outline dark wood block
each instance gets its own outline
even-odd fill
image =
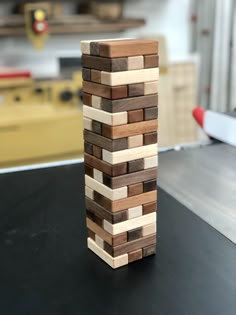
[[[84,130],[84,139],[85,141],[90,143],[101,147],[111,152],[113,152],[127,149],[128,147],[128,139],[126,138],[122,138],[114,140],[109,139],[100,135],[94,133],[88,130]]]
[[[114,58],[118,57],[135,56],[151,54],[157,54],[158,52],[158,43],[157,41],[149,40],[137,40],[133,39],[135,40],[125,40],[113,41],[99,42],[99,46],[100,56]]]
[[[128,186],[128,195],[129,197],[143,193],[143,184],[142,182],[140,183],[136,183]]]
[[[115,246],[117,246],[121,244],[125,244],[127,241],[127,232],[124,232],[113,236],[113,241],[112,245]]]
[[[105,242],[104,243],[104,251],[106,251],[109,255],[113,256],[113,247],[109,244]]]
[[[84,93],[83,91],[83,104],[88,106],[92,106],[92,95],[87,93]]]
[[[103,98],[101,104],[101,106],[102,110],[113,113],[132,110],[139,109],[147,108],[157,106],[158,102],[158,97],[157,93],[152,95],[142,96],[136,97],[132,97],[124,99],[116,100],[111,100]]]
[[[142,259],[142,249],[139,249],[128,253],[128,263],[129,263]]]
[[[128,69],[128,58],[115,58],[111,59],[111,72],[127,71]]]
[[[144,68],[154,68],[159,66],[159,56],[156,54],[152,54],[154,55],[148,55],[144,56]]]
[[[128,122],[131,123],[143,121],[143,109],[140,109],[136,110],[128,111]]]
[[[153,180],[144,181],[143,184],[143,191],[146,192],[154,190],[158,189],[157,188],[157,183],[156,179],[151,179]],[[154,175],[156,175],[155,173]]]
[[[102,148],[95,145],[93,145],[93,156],[94,156],[99,159],[102,159]]]
[[[157,115],[158,111],[157,112],[157,107],[152,107],[150,108],[145,108],[144,111],[144,119],[146,120],[150,120],[157,119]]]
[[[127,210],[124,210],[113,214],[112,216],[113,220],[112,219],[112,224],[114,224],[125,221],[128,219],[128,214]]]
[[[143,135],[143,144],[146,145],[157,143],[157,132],[151,132],[153,133],[148,133]]]
[[[153,132],[157,130],[157,121],[155,118],[154,120],[144,121],[134,123],[130,123],[126,125],[115,126],[111,126],[103,124],[102,129],[102,135],[107,138],[114,139],[126,138],[127,137],[146,133]]]
[[[115,177],[111,177],[104,182],[104,185],[106,185],[112,189],[121,188],[119,187],[127,186],[132,184],[139,183],[143,181],[147,181],[152,179],[156,179],[157,173],[157,168],[152,168],[150,169],[143,170],[139,171],[136,171],[132,173],[127,174]]]
[[[110,58],[106,58],[93,56],[87,55],[82,55],[82,63],[83,67],[89,68],[102,71],[111,72],[111,62],[112,62]]]
[[[84,142],[84,151],[89,154],[92,155],[93,155],[93,145],[90,143]]]
[[[92,82],[87,81],[83,81],[83,91],[86,93],[92,94],[98,96],[109,99],[116,99],[125,98],[128,96],[127,85],[119,86],[109,86]]]
[[[142,248],[144,248],[150,245],[152,245],[156,243],[156,234],[145,237],[129,242],[113,247],[113,256],[116,257],[123,254]]]
[[[143,170],[144,168],[144,159],[136,159],[138,160],[133,160],[128,162],[128,173],[131,173]]]
[[[92,200],[87,197],[85,197],[85,207],[89,212],[91,214],[97,215],[96,216],[104,219],[111,223],[113,223],[113,217],[112,213]],[[94,192],[95,194],[95,191]]]
[[[152,244],[152,245],[147,246],[143,248],[143,257],[148,257],[146,256],[154,255],[156,252],[156,244]]]
[[[88,237],[89,237],[93,240],[95,241],[95,233],[92,231],[88,229]]]
[[[85,174],[91,177],[93,177],[93,167],[90,166],[86,164],[84,166],[85,170]]]
[[[91,220],[98,225],[98,226],[103,227],[103,218],[99,217],[94,213],[87,209],[86,210],[86,216]]]
[[[96,133],[101,135],[102,133],[102,123],[95,120],[92,120],[92,131]]]
[[[143,205],[143,215],[144,215],[157,211],[157,202],[152,202],[144,204]]]
[[[82,71],[82,76],[83,80],[88,81],[92,80],[91,79],[91,70],[87,68],[83,68]]]
[[[108,163],[93,156],[93,151],[92,154],[84,154],[84,159],[85,163],[95,168],[108,175],[113,176],[117,176],[122,175],[127,173],[127,163],[122,163],[113,165]]]
[[[95,55],[99,56],[99,42],[90,42],[90,53],[91,55]]]
[[[91,69],[91,80],[92,82],[101,83],[101,71],[97,70]]]
[[[128,238],[128,242],[133,241],[137,239],[143,238],[142,237],[142,227],[139,227],[141,228],[137,228],[129,231],[127,233]]]
[[[101,194],[95,191],[94,192],[94,201],[99,205],[106,209],[106,210],[111,211],[112,203],[112,201]],[[121,209],[124,210],[126,209]]]
[[[132,84],[128,85],[128,96],[131,97],[136,96],[140,96],[144,95],[144,83],[135,83],[137,84]]]

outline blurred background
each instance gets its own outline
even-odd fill
[[[89,39],[130,37],[135,38],[149,38],[159,40],[160,54],[159,106],[159,146],[161,150],[183,146],[190,146],[209,142],[207,136],[200,129],[192,116],[192,110],[197,106],[222,112],[234,110],[236,101],[234,85],[236,73],[234,39],[236,35],[235,18],[235,2],[231,0],[226,1],[220,0],[138,0],[110,1],[103,0],[99,1],[14,1],[0,2],[0,164],[0,168],[29,164],[77,158],[83,157],[81,98],[82,88],[80,40]]]

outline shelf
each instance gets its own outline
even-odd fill
[[[117,32],[127,30],[125,29],[140,27],[146,24],[144,19],[123,18],[116,21],[102,21],[91,15],[72,15],[70,16],[63,16],[57,19],[53,19],[49,20],[49,30],[50,34],[62,35],[63,34],[93,33],[112,32]],[[0,19],[0,37],[9,36],[25,36],[25,27],[24,20],[23,16],[13,15],[14,16],[2,17]]]

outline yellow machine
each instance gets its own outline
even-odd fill
[[[74,74],[73,80],[43,81],[36,81],[32,79],[29,72],[15,71],[5,71],[0,72],[0,167],[5,167],[56,160],[78,157],[83,154],[82,115],[81,108],[80,93],[82,80],[80,72]]]

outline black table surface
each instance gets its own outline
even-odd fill
[[[158,254],[116,270],[113,270],[86,248],[86,236],[84,198],[83,164],[0,175],[0,315],[29,315],[92,314],[123,314],[212,315],[236,315],[236,246],[161,189],[158,195]]]

